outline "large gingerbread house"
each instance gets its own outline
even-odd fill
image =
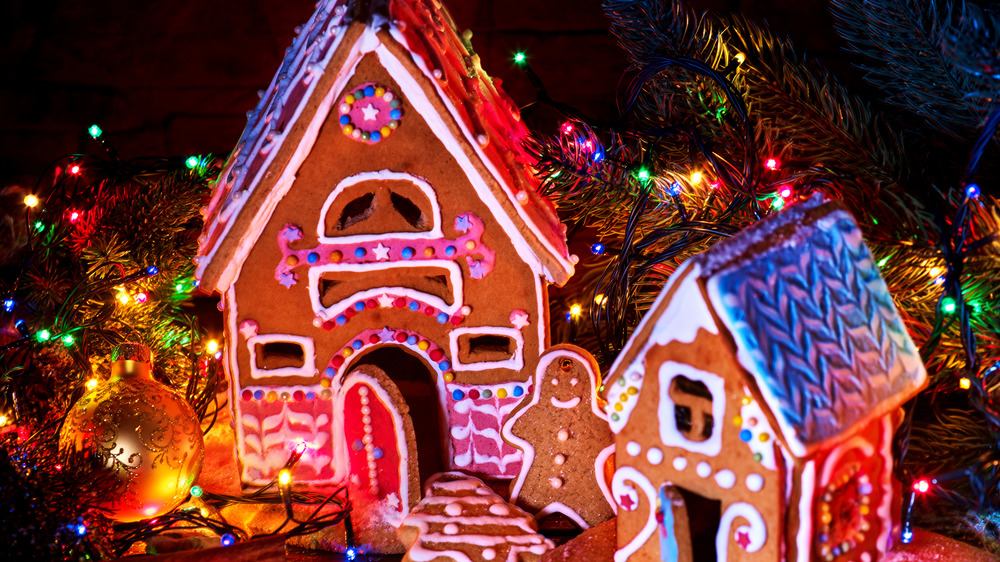
[[[898,514],[891,445],[899,420],[899,406],[919,391],[926,379],[924,368],[853,218],[839,206],[816,196],[767,219],[685,263],[670,279],[611,370],[606,391],[608,420],[616,435],[617,467],[611,489],[619,508],[616,560],[878,560],[888,549]]]
[[[575,258],[567,253],[564,230],[551,206],[536,194],[537,184],[521,144],[527,134],[514,104],[482,69],[466,35],[458,36],[448,13],[434,0],[321,0],[314,15],[301,29],[223,171],[207,212],[197,266],[201,289],[221,293],[226,335],[225,363],[229,376],[242,481],[248,486],[268,483],[296,449],[304,452],[292,475],[297,484],[351,484],[353,502],[381,504],[388,521],[398,523],[419,498],[419,483],[433,473],[456,468],[488,479],[510,479],[519,473],[522,453],[499,438],[503,422],[530,391],[531,375],[548,343],[547,284],[563,284],[573,273]]]

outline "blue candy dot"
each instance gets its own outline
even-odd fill
[[[335,319],[336,323],[339,325],[343,325],[345,324],[347,320],[346,316],[342,315],[338,315]]]
[[[839,546],[838,546],[831,548],[831,552],[834,556],[838,556],[841,554],[841,550]]]
[[[445,250],[445,254],[448,256],[453,256],[456,252],[456,250],[454,246],[447,246]]]
[[[364,93],[366,97],[370,97],[374,95],[375,93],[375,88],[372,86],[366,86],[364,89]]]
[[[340,124],[342,125],[346,125],[350,123],[350,117],[347,115],[342,115],[339,120]]]
[[[390,107],[395,108],[399,107],[400,103],[398,99],[393,99],[390,103]]]
[[[748,442],[752,439],[752,434],[750,430],[744,429],[740,432],[739,436],[740,438],[743,442]]]
[[[306,395],[307,400],[313,400],[316,398],[316,394],[314,392],[310,391],[311,392],[307,392]]]
[[[512,393],[514,397],[518,397],[522,395],[523,395],[524,389],[520,386],[515,386]]]
[[[398,109],[392,109],[390,112],[390,118],[393,119],[399,119],[401,116],[401,111]]]
[[[255,391],[254,392],[254,398],[258,400],[264,399],[263,398],[265,393],[261,390],[257,390]]]
[[[407,339],[407,343],[411,345],[413,345],[417,344],[418,338],[414,335],[410,335]]]
[[[358,99],[362,99],[366,97],[364,89],[360,89],[355,92],[355,98]]]
[[[377,142],[381,139],[381,135],[379,131],[372,131],[369,137],[372,142]]]
[[[374,459],[381,459],[383,456],[383,452],[381,448],[376,447],[372,452],[372,455]]]
[[[312,252],[308,254],[307,259],[308,263],[313,264],[314,264],[318,261],[319,257],[318,253],[314,252]]]
[[[460,390],[454,390],[452,394],[452,398],[457,401],[458,400],[462,400],[464,397],[464,393]]]
[[[355,340],[352,344],[353,349],[358,350],[359,350],[363,347],[363,343],[359,340]]]
[[[364,447],[362,440],[358,439],[357,439],[353,441],[352,445],[352,449],[356,451],[361,451]]]
[[[355,303],[354,307],[356,311],[361,311],[365,309],[365,303],[361,301]]]
[[[825,534],[820,534],[819,537],[819,541],[822,543],[824,543],[828,541],[828,536]]]
[[[439,369],[443,371],[447,371],[450,367],[450,363],[447,361],[443,361],[438,364]]]
[[[446,313],[442,312],[437,315],[437,321],[442,324],[446,323],[448,321],[449,317]]]
[[[409,303],[409,308],[414,311],[418,311],[420,304],[415,301]]]
[[[324,375],[331,378],[336,374],[336,370],[335,369],[331,367],[327,367],[324,371]]]
[[[407,247],[401,251],[401,256],[405,259],[409,259],[413,257],[415,252],[413,248]]]
[[[364,257],[366,254],[366,250],[363,248],[361,248],[360,247],[355,249],[354,253],[355,257],[360,258]]]

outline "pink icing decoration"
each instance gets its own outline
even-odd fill
[[[329,481],[333,480],[332,417],[333,410],[332,399],[317,398],[313,400],[287,400],[239,400],[240,421],[243,427],[244,437],[240,445],[244,451],[241,458],[248,475],[255,480],[270,480],[277,476],[277,472],[300,443],[304,443],[303,455],[292,471],[293,478],[298,482]]]
[[[448,409],[450,428],[449,434],[453,451],[453,465],[461,470],[496,478],[515,478],[519,473],[523,458],[521,451],[501,439],[500,430],[516,405],[521,402],[524,396],[499,398],[492,392],[489,398],[469,398],[469,391],[483,388],[469,385],[448,384]],[[454,400],[456,390],[461,391],[465,397],[460,400]]]
[[[359,141],[374,144],[391,134],[398,126],[402,111],[401,100],[391,91],[375,83],[367,83],[356,88],[344,96],[341,100],[339,106],[340,123],[344,134]],[[366,89],[377,90],[370,96],[363,93]],[[348,104],[347,95],[353,96],[354,100]],[[379,89],[384,90],[383,95],[377,95]],[[394,110],[397,115],[393,118]]]

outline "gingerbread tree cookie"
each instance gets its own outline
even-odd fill
[[[449,561],[472,562],[534,562],[555,546],[551,541],[538,534],[533,518],[523,511],[507,503],[480,480],[458,472],[448,472],[432,476],[425,485],[425,496],[404,519],[398,533],[402,542],[409,546],[403,562],[442,562]]]
[[[549,349],[540,359],[536,372],[533,395],[529,403],[510,419],[504,427],[503,437],[525,452],[522,469],[512,489],[511,501],[539,517],[551,513],[562,513],[585,529],[608,519],[614,515],[613,504],[604,479],[604,466],[614,449],[613,436],[603,413],[597,403],[597,365],[592,356],[576,346],[560,345]]]

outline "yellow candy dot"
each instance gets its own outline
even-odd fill
[[[623,411],[623,407],[621,403],[619,402],[614,404],[614,409],[619,412]]]
[[[376,97],[380,97],[384,95],[385,93],[385,88],[383,87],[376,87],[375,91],[375,95]]]
[[[352,124],[348,124],[343,127],[343,131],[345,135],[351,135],[354,131],[354,127]]]
[[[637,394],[638,390],[636,387],[632,386],[630,386],[629,388],[628,386],[627,392],[629,395],[633,395]]]
[[[506,398],[507,396],[507,392],[505,389],[501,388],[496,391],[496,394],[497,398]]]
[[[870,507],[867,505],[861,505],[859,508],[859,512],[863,515],[868,515],[870,511]]]
[[[420,340],[417,345],[418,349],[426,351],[429,348],[430,344],[428,340]]]
[[[320,381],[320,385],[325,388],[330,386],[330,380],[325,378]]]
[[[761,433],[758,437],[761,442],[766,442],[768,441],[770,437],[768,433],[764,432],[765,433]]]
[[[275,401],[278,397],[278,394],[274,391],[270,391],[266,396],[267,401],[271,402]]]
[[[344,102],[349,104],[353,104],[355,100],[355,98],[353,94],[347,94],[349,95],[345,96]]]
[[[393,130],[387,126],[383,126],[382,128],[381,126],[380,132],[383,137],[385,136],[389,136],[392,132]]]
[[[286,258],[286,264],[289,266],[293,267],[298,264],[299,260],[296,255],[291,255]]]
[[[740,416],[735,416],[733,419],[733,424],[736,426],[741,426],[743,423],[743,418]]]
[[[343,350],[342,354],[346,359],[346,357],[350,357],[353,353],[353,349],[349,348],[347,348]]]
[[[434,249],[431,247],[426,247],[423,252],[426,257],[430,257],[434,255]]]
[[[467,241],[465,245],[467,249],[471,250],[475,249],[476,245],[475,241],[471,240]]]
[[[443,379],[447,382],[452,382],[454,378],[454,377],[453,373],[449,372],[447,372],[443,374]]]
[[[751,398],[752,397],[746,396],[742,398],[742,404],[744,405],[748,405],[752,402]]]
[[[829,524],[831,522],[832,518],[831,514],[827,512],[828,513],[823,513],[820,517],[820,521],[825,525]]]
[[[338,263],[340,262],[342,258],[342,253],[339,251],[335,250],[330,253],[329,258],[332,263]]]

